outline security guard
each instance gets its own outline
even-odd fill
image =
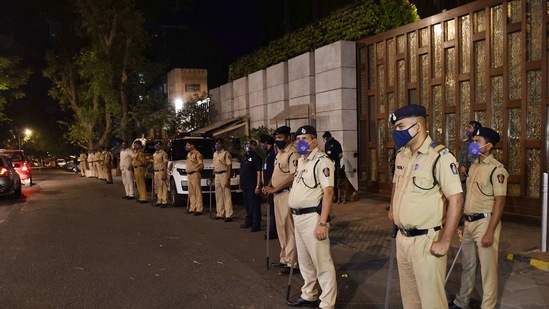
[[[162,208],[167,208],[167,200],[168,196],[166,179],[167,181],[167,172],[168,156],[166,152],[162,149],[162,141],[157,141],[155,144],[155,152],[153,156],[154,181],[157,193],[157,202],[155,206]]]
[[[463,201],[462,191],[455,158],[446,147],[432,141],[427,132],[426,111],[423,106],[412,104],[399,109],[392,114],[390,120],[395,126],[393,137],[398,152],[396,158],[389,218],[397,225],[400,231],[396,238],[397,258],[400,280],[400,289],[404,308],[444,308],[448,306],[444,287],[444,280],[447,263],[447,254],[452,238],[455,233],[461,213],[461,208]],[[443,195],[448,203],[444,222],[444,204]]]
[[[125,195],[122,199],[134,199],[134,179],[132,165],[133,158],[136,156],[133,150],[128,148],[128,142],[123,140],[122,145],[122,149],[120,153],[120,166],[122,182],[124,186],[125,191]]]
[[[87,163],[89,172],[88,177],[93,178],[95,178],[96,177],[94,165],[94,158],[95,160],[94,150],[92,149],[91,148],[88,152]]]
[[[137,186],[138,194],[138,201],[141,203],[147,203],[147,193],[145,180],[146,166],[145,167],[146,161],[145,156],[143,148],[143,145],[141,141],[138,140],[134,142],[135,156],[132,161],[132,165],[134,169],[134,175]]]
[[[274,134],[275,138],[275,144],[279,150],[275,158],[275,165],[272,177],[270,183],[262,189],[264,194],[274,194],[275,214],[278,238],[281,248],[279,262],[273,265],[279,267],[284,267],[280,274],[289,274],[291,267],[297,268],[297,261],[293,260],[296,254],[295,243],[295,235],[293,219],[288,204],[289,190],[293,181],[299,155],[291,139],[291,129],[287,126],[281,126],[275,130]]]
[[[86,177],[87,163],[87,157],[84,150],[82,150],[79,157],[78,161],[80,162],[79,166],[81,173],[81,177]]]
[[[477,130],[482,127],[482,124],[476,121],[472,120],[468,124],[465,131],[467,138],[464,140],[460,150],[459,162],[460,166],[460,173],[462,181],[462,188],[465,195],[466,191],[466,180],[469,173],[469,169],[475,159],[475,157],[469,154],[469,147],[473,141],[473,133]]]
[[[477,268],[477,252],[481,267],[482,287],[483,295],[481,307],[490,309],[496,307],[498,282],[497,277],[498,249],[501,226],[500,218],[503,212],[507,190],[508,172],[501,163],[494,158],[492,151],[500,139],[499,134],[490,128],[480,127],[475,132],[472,143],[469,148],[469,153],[476,158],[469,171],[469,177],[467,181],[468,192],[464,207],[464,215],[465,221],[462,242],[462,270],[461,287],[454,301],[450,303],[449,308],[464,308],[468,307],[470,295],[475,285]]]
[[[193,140],[189,140],[185,147],[188,152],[186,160],[186,169],[188,181],[188,188],[190,203],[190,210],[187,212],[196,216],[201,215],[203,210],[202,194],[201,181],[201,172],[204,167],[202,154],[196,149],[195,143]]]
[[[262,179],[262,164],[261,159],[255,151],[257,143],[254,139],[245,143],[245,153],[241,160],[240,175],[240,187],[242,191],[243,198],[246,209],[246,213],[245,222],[239,226],[242,228],[251,228],[252,233],[260,230],[261,220],[261,202],[260,198]]]
[[[112,174],[113,162],[113,156],[110,150],[106,147],[104,147],[104,153],[103,160],[104,172],[105,180],[107,184],[112,184],[113,182]]]
[[[336,172],[334,174],[334,201],[339,202],[340,197],[339,196],[338,186],[339,170],[341,167],[341,160],[343,156],[343,152],[341,144],[332,136],[331,132],[327,131],[322,136],[325,142],[325,152],[334,163]]]
[[[275,156],[276,156],[274,144],[274,137],[263,133],[260,137],[260,146],[262,150],[267,152],[264,162],[263,167],[263,183],[268,184],[271,180],[274,169]],[[273,194],[268,194],[269,220],[269,231],[266,231],[264,238],[274,239],[278,238],[276,227],[276,222],[274,212],[274,203]]]
[[[289,205],[292,213],[295,226],[296,241],[300,271],[304,280],[300,298],[293,302],[288,302],[289,306],[296,307],[317,306],[320,298],[319,308],[335,308],[337,292],[336,274],[330,250],[330,243],[328,235],[329,223],[329,214],[331,209],[334,192],[334,179],[335,169],[334,162],[318,148],[317,133],[314,127],[306,125],[296,130],[296,143],[298,152],[303,156],[299,159],[296,173],[289,196]],[[322,292],[318,297],[317,280]]]
[[[214,152],[213,159],[214,170],[212,176],[214,179],[216,202],[216,210],[217,212],[215,220],[219,220],[224,218],[225,222],[232,222],[233,209],[230,182],[230,176],[232,172],[232,156],[229,151],[226,150],[224,146],[224,142],[222,138],[216,138],[214,147],[216,151]]]
[[[99,149],[98,164],[98,172],[99,170],[98,176],[99,174],[98,179],[102,180],[106,180],[106,169],[105,164],[106,148],[103,146],[102,145]]]
[[[101,172],[101,164],[100,162],[101,158],[101,154],[99,150],[98,149],[94,149],[94,159],[93,164],[94,162],[95,177],[98,179],[102,179]]]

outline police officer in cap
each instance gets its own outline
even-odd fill
[[[465,131],[467,138],[463,142],[462,146],[460,149],[459,164],[460,162],[460,169],[459,169],[463,185],[461,186],[465,194],[466,192],[466,187],[465,183],[468,175],[468,171],[471,165],[476,158],[469,154],[469,147],[473,141],[473,133],[477,130],[482,127],[482,123],[473,120],[468,123]]]
[[[432,141],[427,132],[426,111],[423,106],[412,104],[399,109],[392,114],[390,120],[394,125],[393,138],[398,152],[396,157],[389,217],[398,227],[400,231],[396,239],[397,256],[402,300],[404,308],[443,308],[448,307],[444,285],[447,262],[447,253],[456,230],[461,212],[463,197],[456,159],[444,146]],[[447,208],[445,213],[444,196],[447,200]]]
[[[480,127],[475,132],[473,136],[473,142],[469,147],[469,154],[476,158],[470,168],[467,182],[468,192],[464,206],[464,215],[465,219],[462,242],[462,274],[460,290],[453,302],[449,303],[449,308],[468,308],[470,295],[475,285],[477,269],[477,255],[480,263],[482,282],[482,301],[481,308],[495,308],[497,300],[498,277],[497,273],[498,257],[498,249],[501,226],[500,221],[506,200],[508,172],[500,162],[494,158],[492,151],[500,139],[499,134],[490,128]]]
[[[166,152],[162,149],[162,141],[157,141],[155,144],[155,152],[153,156],[154,181],[157,193],[157,202],[155,206],[162,208],[167,208],[167,200],[168,196],[166,179],[167,181],[167,172],[168,156]]]
[[[136,182],[138,193],[138,201],[141,203],[147,203],[147,193],[145,180],[146,168],[145,163],[146,165],[146,160],[143,148],[143,145],[141,141],[138,140],[134,142],[135,157],[133,157],[132,164],[134,171],[135,182]]]
[[[338,201],[340,199],[338,189],[339,171],[341,167],[341,160],[343,156],[342,146],[334,137],[333,139],[331,132],[327,131],[322,136],[325,142],[325,152],[329,157],[335,163],[335,167],[336,171],[334,173],[334,201]]]
[[[274,165],[276,153],[275,152],[274,141],[274,137],[266,134],[260,134],[260,145],[261,149],[267,153],[264,161],[263,168],[263,184],[269,184],[274,170]],[[268,194],[269,220],[269,229],[264,237],[266,239],[267,237],[267,233],[269,233],[269,239],[274,239],[278,238],[277,234],[275,218],[274,211],[274,203],[273,194]]]

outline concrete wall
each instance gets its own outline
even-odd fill
[[[321,136],[326,131],[330,131],[333,137],[341,143],[344,150],[343,162],[347,175],[355,187],[358,188],[357,165],[357,100],[356,57],[356,42],[339,41],[272,66],[265,70],[261,70],[210,91],[210,96],[217,112],[217,120],[248,116],[251,128],[266,126],[273,129],[282,125],[288,125],[294,130],[303,125],[310,124],[317,127],[319,146],[324,151],[324,142]],[[285,110],[297,111],[281,118],[274,118]]]

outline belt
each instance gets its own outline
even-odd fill
[[[132,166],[135,168],[143,167],[143,165],[139,165],[137,166]]]
[[[155,169],[154,172],[160,172],[164,171],[164,169]]]
[[[399,227],[399,229],[402,235],[406,237],[413,237],[427,234],[428,233],[430,229],[404,229]],[[441,226],[438,226],[433,228],[434,231],[437,231],[441,229]]]
[[[276,194],[285,192],[289,192],[289,189],[287,188],[285,189],[280,190],[276,192],[274,193]]]
[[[218,174],[222,174],[227,172],[225,171],[216,171],[213,173]]]
[[[315,206],[313,207],[302,208],[300,209],[290,208],[292,214],[295,215],[299,215],[306,214],[310,213],[317,212],[317,207]]]
[[[488,218],[488,216],[491,214],[487,213],[475,213],[473,214],[464,214],[463,217],[466,221],[471,222],[473,222],[481,219]]]
[[[187,175],[191,175],[197,172],[198,171],[190,171],[192,172],[187,172]]]

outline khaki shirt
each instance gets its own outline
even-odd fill
[[[103,162],[104,166],[111,166],[113,161],[112,153],[110,151],[106,151],[105,153],[104,151]]]
[[[288,203],[289,207],[298,209],[318,206],[322,198],[324,188],[334,186],[334,179],[335,167],[334,163],[324,152],[320,151],[317,146],[309,155],[306,160],[303,156],[299,158],[296,175],[293,181],[292,190],[290,191]]]
[[[79,162],[81,162],[81,164],[85,164],[87,159],[87,158],[86,154],[82,153],[81,153],[79,157]]]
[[[166,170],[166,168],[168,160],[168,156],[166,152],[162,149],[157,151],[153,154],[153,167],[154,171],[161,171]]]
[[[195,172],[199,171],[203,169],[203,157],[201,153],[197,150],[195,149],[187,154],[186,165],[186,171],[189,172]]]
[[[229,167],[232,166],[232,158],[231,154],[227,150],[223,149],[220,151],[215,151],[213,155],[213,159],[214,171],[218,172],[221,171],[228,171]]]
[[[428,136],[414,155],[408,147],[402,147],[397,154],[395,164],[395,171],[393,180],[394,192],[392,203],[393,216],[395,224],[404,229],[426,229],[441,226],[444,213],[443,200],[443,195],[448,197],[462,192],[461,182],[458,173],[458,168],[455,157],[446,149],[439,152],[431,147],[432,139]],[[435,176],[438,183],[434,187],[433,167],[438,156],[439,158],[435,168]]]
[[[298,163],[299,155],[293,143],[289,143],[285,148],[279,151],[275,158],[274,169],[273,174],[271,180],[272,186],[275,187],[286,180],[289,175],[295,174],[296,168]]]
[[[144,150],[141,148],[137,150],[134,157],[132,161],[132,165],[134,168],[141,167],[145,165],[145,159]]]
[[[467,193],[464,208],[464,213],[468,214],[481,213],[491,213],[494,205],[495,196],[507,196],[507,187],[508,173],[501,162],[498,162],[492,154],[482,160],[476,159],[471,166],[467,183]]]

